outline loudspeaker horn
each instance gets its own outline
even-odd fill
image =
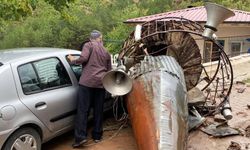
[[[233,16],[235,15],[234,12],[222,6],[217,4],[211,3],[210,4],[209,2],[205,4],[206,12],[207,10],[207,21],[204,27],[205,27],[205,29],[203,33],[203,36],[210,38],[212,38],[212,36],[217,30],[217,26],[221,23],[228,18]]]
[[[112,70],[106,73],[103,79],[102,80],[103,85],[105,89],[109,92],[114,95],[119,96],[125,95],[131,91],[132,87],[132,80],[123,69],[118,69]]]

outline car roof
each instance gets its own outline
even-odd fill
[[[28,58],[37,56],[48,55],[52,55],[56,56],[62,54],[76,53],[80,53],[79,51],[75,50],[59,48],[15,48],[17,49],[12,49],[0,50],[0,64],[10,63],[16,60]]]

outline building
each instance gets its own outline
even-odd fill
[[[239,10],[235,10],[231,9],[235,14],[236,15],[230,18],[229,18],[217,27],[218,31],[217,30],[216,34],[218,38],[217,40],[224,46],[224,49],[228,56],[234,56],[245,53],[249,52],[250,54],[250,12],[243,11]],[[202,7],[195,7],[163,13],[147,16],[136,18],[129,19],[124,22],[124,23],[129,24],[134,24],[134,25],[143,23],[151,20],[160,19],[166,17],[182,17],[190,20],[195,21],[203,25],[205,25],[205,24],[207,20],[207,15],[206,10],[204,6],[200,6]],[[203,39],[199,38],[201,39],[196,39],[196,41],[200,49],[202,54],[205,61],[206,62],[210,60],[209,55],[210,54],[213,46],[211,42],[205,42]]]

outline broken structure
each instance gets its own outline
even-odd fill
[[[203,116],[212,115],[220,113],[227,119],[232,119],[229,97],[232,88],[233,78],[233,72],[231,64],[221,45],[214,39],[214,33],[218,24],[227,18],[233,15],[231,11],[219,5],[207,3],[206,8],[208,12],[208,20],[204,29],[200,24],[184,18],[174,17],[169,17],[152,20],[137,26],[135,31],[133,31],[125,42],[118,58],[118,68],[108,73],[103,80],[104,86],[108,91],[115,95],[121,95],[128,93],[125,97],[126,98],[127,106],[138,147],[141,150],[160,150],[164,149],[173,150],[183,150],[187,149],[186,144],[188,132],[188,124],[193,123],[188,121],[188,109],[193,117],[198,117],[198,121],[193,128],[202,122],[200,114]],[[215,65],[202,64],[202,58],[199,48],[194,40],[197,36],[213,43],[213,52],[212,56],[215,61],[210,63]]]

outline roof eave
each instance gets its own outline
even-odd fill
[[[122,23],[129,24],[141,24],[149,21],[125,21]],[[205,23],[205,21],[204,21],[196,21],[194,22]]]
[[[250,24],[250,22],[235,21],[225,21],[227,22],[223,22],[223,24],[229,24],[233,23],[244,24]],[[145,21],[125,21],[122,23],[129,24],[141,24],[147,22]],[[196,21],[194,22],[202,23],[206,23],[206,21]]]
[[[122,23],[129,24],[140,24],[146,22],[144,21],[125,21]]]

